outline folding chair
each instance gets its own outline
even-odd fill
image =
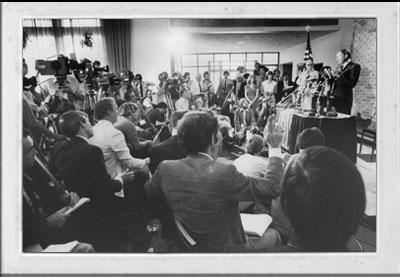
[[[193,253],[198,252],[197,245],[196,241],[192,238],[180,222],[175,218],[175,223],[178,230],[178,232],[180,240],[178,244],[179,251],[182,252],[186,252]]]

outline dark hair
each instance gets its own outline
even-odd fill
[[[101,63],[97,60],[96,59],[93,63],[93,66],[97,64],[98,65],[100,66]]]
[[[247,80],[249,78],[250,74],[251,73],[245,73],[243,76],[244,79]]]
[[[139,108],[132,103],[123,103],[119,108],[119,115],[125,117],[126,117],[136,112]]]
[[[142,79],[143,79],[141,74],[137,74],[135,75],[135,79],[136,79],[140,81],[142,81]]]
[[[190,73],[189,72],[185,72],[183,75],[183,78],[186,79],[188,75],[189,77]]]
[[[281,73],[280,72],[280,70],[276,69],[275,68],[274,73],[277,72]]]
[[[157,108],[164,109],[166,109],[168,107],[166,103],[164,102],[160,102],[157,106]]]
[[[314,61],[312,57],[310,57],[306,59],[304,65],[306,65],[306,61],[309,60],[311,60],[314,64]]]
[[[63,134],[70,138],[74,137],[78,132],[79,131],[81,126],[80,123],[84,123],[86,121],[84,117],[82,116],[81,112],[75,111],[69,111],[61,115],[59,122],[59,128],[62,134]]]
[[[351,59],[351,52],[347,49],[342,49],[340,52],[344,55],[344,59],[345,61],[349,59]]]
[[[209,74],[207,75],[209,75],[211,74],[207,71],[206,70],[203,74],[203,78],[205,78],[205,75]]]
[[[299,149],[305,149],[312,146],[325,146],[325,137],[321,130],[320,129],[316,127],[311,127],[313,128],[308,128],[303,130],[298,136],[297,139],[297,144]]]
[[[274,75],[272,71],[268,71],[266,75],[268,76],[269,75],[275,76]]]
[[[259,135],[253,135],[246,145],[246,152],[249,154],[253,155],[259,152],[263,149],[264,145],[264,141],[262,137]]]
[[[223,75],[227,75],[225,74],[230,75],[228,71],[224,71],[223,74]]]
[[[113,104],[116,103],[114,99],[114,98],[109,97],[99,100],[95,105],[95,117],[99,120],[103,119],[106,115],[107,116],[109,111],[113,109]]]
[[[218,128],[218,120],[213,116],[211,112],[199,111],[185,113],[183,118],[178,125],[178,137],[180,142],[187,152],[189,154],[193,154],[204,151],[208,146],[212,144],[212,136],[214,135],[216,139]]]
[[[282,76],[282,77],[287,76],[289,77],[289,73],[288,72],[284,72]]]
[[[282,187],[281,204],[291,223],[297,235],[315,251],[331,251],[338,250],[345,245],[352,235],[356,233],[365,211],[366,199],[364,184],[361,175],[352,161],[343,154],[333,149],[321,146],[313,146],[291,159],[285,170]]]
[[[171,115],[170,122],[172,128],[176,128],[177,126],[178,121],[182,119],[184,115],[189,111],[186,110],[180,110],[176,111]]]

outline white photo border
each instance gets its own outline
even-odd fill
[[[400,271],[400,235],[399,133],[399,14],[399,7],[398,3],[267,3],[220,2],[216,3],[187,2],[163,3],[123,3],[119,2],[75,3],[61,2],[31,3],[7,2],[2,4],[2,97],[1,101],[2,125],[2,188],[1,192],[2,234],[2,273],[244,273],[394,273]],[[22,18],[170,18],[174,17],[213,18],[377,18],[377,24],[377,125],[378,134],[377,151],[377,196],[377,253],[332,253],[322,254],[318,253],[224,254],[56,254],[21,254],[21,215],[22,153],[21,149],[22,127],[21,82],[22,62]]]

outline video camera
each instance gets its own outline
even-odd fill
[[[107,86],[120,85],[123,80],[122,79],[117,77],[114,73],[108,73],[106,74],[105,74],[101,77],[96,79],[99,85],[105,87],[103,86]]]
[[[170,79],[167,72],[161,72],[158,77],[159,81],[163,83],[164,82],[166,81],[168,86],[171,85],[181,85],[183,82],[183,77],[178,74],[173,74],[171,78]]]
[[[61,55],[55,60],[44,60],[40,59],[36,60],[35,65],[35,69],[39,71],[40,74],[45,75],[64,76],[72,73],[70,72],[74,70],[86,71],[86,64],[85,62],[79,63],[75,60],[69,59],[69,58],[62,55]]]

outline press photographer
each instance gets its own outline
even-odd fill
[[[78,81],[71,73],[72,70],[76,70],[86,65],[79,64],[75,61],[71,60],[61,55],[55,61],[36,60],[36,68],[41,75],[54,75],[55,77],[49,79],[42,83],[40,86],[42,94],[46,97],[47,102],[52,106],[52,111],[62,112],[73,109],[77,110],[81,110],[83,106],[83,101],[85,100],[85,96],[84,92],[81,88]],[[54,102],[54,105],[50,104]]]

